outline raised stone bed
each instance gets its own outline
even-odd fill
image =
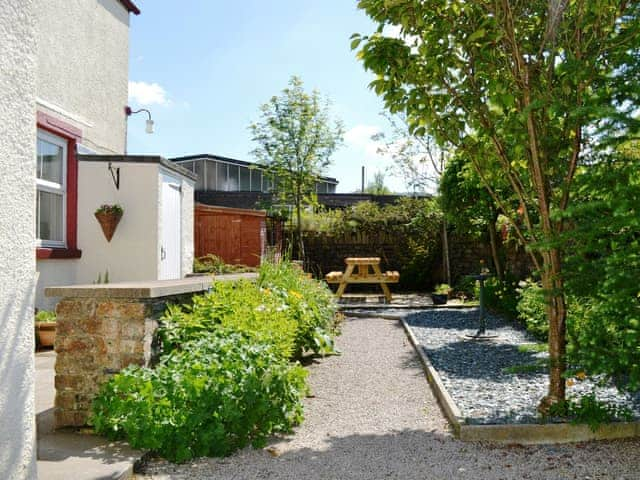
[[[527,333],[497,316],[488,315],[489,332],[497,337],[491,340],[475,341],[465,337],[477,332],[478,309],[456,309],[440,308],[408,313],[402,321],[425,366],[430,380],[451,422],[462,438],[481,440],[499,440],[532,443],[548,441],[572,441],[596,438],[615,438],[639,435],[640,429],[640,393],[634,396],[619,391],[612,385],[598,386],[591,380],[577,381],[567,389],[568,396],[580,396],[594,391],[598,399],[629,408],[635,417],[636,422],[613,424],[592,432],[585,426],[577,426],[558,423],[542,425],[542,420],[535,409],[547,390],[548,376],[543,370],[527,372],[523,365],[533,365],[545,359],[546,353],[524,352],[519,349],[521,345],[536,343]],[[523,370],[516,373],[508,369],[514,367]]]

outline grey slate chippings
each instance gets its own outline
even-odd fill
[[[536,364],[548,357],[548,353],[522,352],[517,349],[521,345],[535,343],[535,339],[523,330],[495,315],[487,315],[488,334],[498,336],[490,340],[474,341],[466,337],[477,332],[478,324],[478,308],[464,309],[444,309],[430,310],[410,314],[405,319],[425,353],[441,377],[443,383],[468,424],[536,423],[540,421],[536,409],[541,398],[547,393],[548,374],[541,372],[506,373],[508,367]],[[612,385],[599,386],[591,378],[584,381],[576,380],[574,385],[567,388],[567,396],[581,396],[594,391],[597,399],[631,409],[636,418],[640,418],[640,393],[634,396],[619,391]]]

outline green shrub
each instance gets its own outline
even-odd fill
[[[484,297],[485,306],[490,310],[500,313],[511,319],[517,318],[517,313],[518,293],[516,289],[516,279],[509,277],[502,281],[495,277],[490,277],[483,282],[485,286]],[[475,289],[475,296],[479,299],[479,282],[477,282]]]
[[[542,287],[536,282],[529,280],[518,290],[520,296],[517,305],[518,318],[525,324],[527,330],[539,340],[547,341],[548,337],[548,323],[544,293]]]
[[[553,405],[550,410],[549,415],[556,417],[568,418],[574,424],[587,424],[592,431],[596,431],[602,424],[620,421],[633,421],[633,412],[626,407],[611,404],[598,400],[594,394],[589,394],[578,398],[571,398]]]
[[[194,273],[206,273],[219,274],[234,273],[253,272],[257,269],[243,265],[236,265],[226,264],[223,259],[213,254],[208,254],[201,257],[195,258],[193,267]]]
[[[56,316],[55,312],[51,311],[44,310],[40,310],[35,316],[35,322],[40,323],[52,323],[56,321]]]
[[[97,432],[113,439],[126,438],[132,447],[154,450],[169,460],[180,462],[199,456],[223,456],[250,443],[257,447],[264,445],[266,437],[276,432],[287,432],[302,420],[302,398],[307,392],[305,380],[306,372],[301,366],[290,364],[274,351],[271,345],[256,343],[249,336],[223,329],[218,329],[201,335],[199,339],[182,344],[181,349],[164,356],[156,368],[128,367],[105,384],[93,404],[92,422]]]
[[[289,262],[280,262],[276,263],[263,263],[260,268],[258,284],[264,292],[268,292],[281,300],[288,307],[288,313],[297,323],[294,352],[294,356],[299,357],[305,351],[311,351],[318,354],[329,354],[335,352],[333,338],[336,332],[337,305],[334,296],[325,284],[310,278],[301,270]]]
[[[169,307],[162,320],[158,335],[161,340],[164,352],[170,352],[185,343],[196,339],[216,328],[227,328],[245,334],[257,343],[267,343],[273,345],[281,358],[290,359],[296,350],[297,321],[291,313],[288,305],[280,297],[260,287],[254,282],[241,280],[236,282],[215,282],[210,293],[200,296],[195,296],[191,305]]]

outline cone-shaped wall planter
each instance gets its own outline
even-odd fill
[[[110,212],[98,212],[94,214],[99,223],[108,242],[112,239],[117,226],[119,222],[122,217],[122,213]]]

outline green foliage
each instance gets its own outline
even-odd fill
[[[640,264],[640,165],[632,145],[627,145],[620,154],[611,155],[582,170],[577,178],[577,198],[573,208],[567,212],[566,219],[573,227],[567,236],[571,246],[565,267],[568,293],[579,300],[582,310],[576,319],[570,354],[573,361],[581,365],[591,374],[606,374],[621,386],[634,390],[640,387]]]
[[[511,319],[515,319],[517,315],[518,293],[516,288],[517,282],[513,277],[507,276],[503,282],[495,277],[490,277],[485,280],[484,301],[487,309],[500,313]],[[475,288],[475,297],[480,299],[479,286],[478,281]]]
[[[307,234],[312,234],[324,239],[327,244],[338,241],[350,242],[351,235],[361,234],[366,237],[367,242],[366,247],[369,251],[368,256],[380,255],[384,248],[393,248],[393,258],[398,258],[398,264],[388,266],[401,272],[400,287],[423,290],[432,285],[432,269],[441,251],[442,214],[436,201],[430,198],[411,198],[403,197],[393,204],[382,206],[372,202],[360,202],[344,210],[322,211],[307,216],[305,222]]]
[[[298,365],[290,365],[270,345],[257,343],[250,337],[224,329],[216,329],[184,344],[180,348],[165,356],[154,369],[132,366],[122,371],[105,384],[93,405],[92,422],[97,432],[114,439],[125,438],[132,447],[153,450],[172,461],[181,462],[198,456],[224,456],[250,443],[257,447],[264,445],[266,438],[276,432],[287,432],[302,420],[302,398],[307,392],[305,381],[306,371]]]
[[[589,394],[578,398],[577,400],[571,398],[551,406],[548,416],[555,417],[568,418],[573,424],[585,424],[589,425],[590,429],[595,432],[602,424],[617,421],[629,421],[633,420],[633,414],[628,408],[600,401],[596,398],[595,394]]]
[[[352,43],[365,68],[376,75],[370,86],[382,98],[391,113],[404,113],[412,134],[419,137],[429,135],[441,145],[456,149],[472,162],[484,186],[494,194],[501,211],[508,218],[521,244],[526,247],[549,292],[548,320],[553,332],[550,396],[557,400],[565,395],[560,381],[566,365],[560,353],[566,340],[562,305],[564,294],[562,268],[568,240],[561,238],[567,223],[552,221],[552,215],[565,213],[571,203],[574,177],[580,166],[592,162],[595,155],[636,136],[640,125],[636,112],[640,105],[640,61],[640,3],[611,0],[559,2],[496,2],[485,0],[471,2],[431,0],[417,1],[361,0],[357,3],[378,25],[371,36],[353,35]],[[631,333],[619,328],[617,341],[623,340],[625,352],[631,353]],[[493,187],[495,178],[502,178],[507,186],[502,193]],[[398,35],[385,36],[386,27],[392,26]],[[624,363],[606,369],[620,370]],[[589,149],[583,148],[588,137]]]
[[[548,372],[549,363],[548,359],[540,359],[535,362],[526,364],[513,365],[503,369],[503,372],[507,374],[512,374],[516,375],[521,374],[546,373]]]
[[[333,338],[337,328],[337,306],[334,296],[325,284],[310,278],[300,269],[291,263],[285,261],[276,263],[266,262],[261,265],[259,275],[258,284],[262,291],[268,292],[286,307],[288,316],[295,321],[296,325],[295,333],[294,356],[299,357],[306,351],[311,351],[317,354],[330,354],[335,353]]]
[[[165,353],[179,348],[186,343],[197,339],[208,332],[217,328],[225,328],[242,333],[256,343],[271,344],[282,358],[289,359],[295,352],[297,324],[296,319],[290,314],[288,306],[282,299],[261,288],[253,282],[243,280],[236,282],[215,282],[212,287],[212,291],[202,296],[195,296],[191,305],[179,306],[170,306],[162,319],[162,325],[158,332]]]
[[[389,195],[393,192],[384,184],[385,178],[384,173],[377,171],[379,172],[374,173],[374,177],[373,181],[369,182],[367,186],[363,192],[374,195]]]
[[[237,265],[227,264],[219,257],[213,254],[207,254],[206,256],[200,257],[194,259],[194,273],[209,273],[218,274],[237,273],[252,272],[257,269],[243,265]]]
[[[300,218],[303,204],[309,203],[309,197],[315,193],[315,184],[322,172],[330,163],[330,157],[342,142],[344,129],[340,122],[332,122],[329,116],[329,102],[322,99],[318,91],[306,93],[300,78],[293,76],[280,96],[275,96],[261,107],[261,120],[249,126],[252,135],[252,139],[258,146],[252,153],[266,168],[265,173],[273,179],[277,181],[275,187],[283,200],[294,206],[298,225]],[[298,248],[303,252],[300,227],[298,227]]]
[[[56,315],[54,311],[39,310],[35,316],[35,322],[42,323],[54,323],[56,320]]]
[[[118,204],[104,204],[95,209],[95,214],[109,214],[117,216],[122,216],[124,211],[122,206]]]
[[[241,332],[259,343],[273,344],[277,353],[284,358],[299,357],[305,350],[320,354],[329,354],[334,352],[333,338],[337,308],[333,296],[326,286],[305,276],[303,272],[287,262],[275,264],[264,262],[260,268],[258,283],[243,280],[236,282],[215,282],[211,292],[203,296],[195,296],[191,305],[170,307],[162,320],[162,328],[158,331],[165,352],[169,352],[217,327],[229,328]]]
[[[546,309],[546,301],[542,287],[536,282],[529,280],[518,289],[519,295],[519,299],[517,303],[517,317],[524,322],[526,329],[538,339],[547,341],[548,335],[548,323]]]
[[[445,295],[449,294],[451,290],[451,287],[447,284],[438,284],[434,289],[434,293],[438,294]]]

